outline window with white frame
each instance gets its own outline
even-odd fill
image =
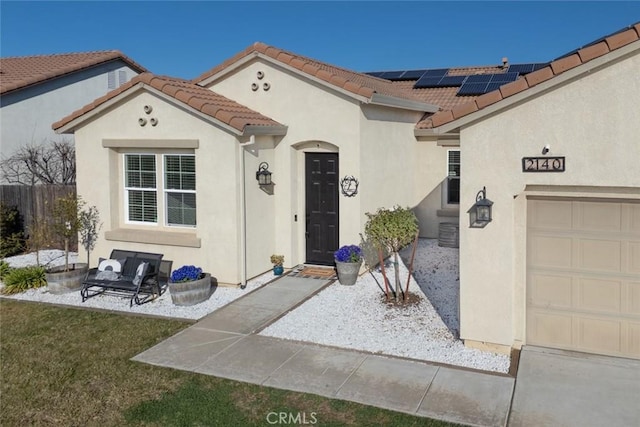
[[[164,175],[165,179],[164,186],[166,213],[166,221],[167,225],[190,226],[196,225],[195,159],[194,155],[172,155],[164,155]]]
[[[447,189],[446,200],[447,204],[459,204],[460,196],[460,150],[448,150],[448,157],[447,161],[448,163]]]
[[[158,205],[163,206],[164,225],[173,226],[196,227],[195,155],[182,154],[164,154],[160,163],[156,162],[156,154],[124,154],[125,191],[125,213],[126,221],[130,223],[142,223],[156,226],[159,222]]]
[[[156,170],[156,164],[155,155],[151,154],[125,154],[124,171],[125,176],[126,218],[128,222],[154,223],[158,222],[157,207]]]

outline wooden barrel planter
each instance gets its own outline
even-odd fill
[[[181,306],[191,306],[206,301],[211,295],[211,275],[206,272],[202,278],[194,281],[169,283],[169,290],[173,304]]]
[[[45,275],[47,283],[48,291],[53,294],[63,294],[75,291],[79,291],[82,287],[82,283],[88,270],[88,264],[84,263],[78,263],[74,264],[70,264],[70,271],[64,271],[64,266],[55,267],[47,271]]]

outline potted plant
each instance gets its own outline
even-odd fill
[[[361,248],[356,245],[346,245],[341,247],[336,251],[334,253],[334,258],[339,282],[343,285],[354,285],[357,279],[360,268],[363,262],[363,254]]]
[[[64,265],[47,269],[46,277],[49,293],[60,294],[79,290],[82,286],[82,281],[86,275],[88,268],[88,263],[69,263],[69,251],[73,238],[77,242],[79,233],[82,237],[82,242],[88,252],[94,247],[100,225],[98,212],[94,205],[86,211],[84,208],[86,204],[80,197],[72,193],[65,197],[58,198],[54,203],[50,226],[52,234],[64,244],[65,260]]]
[[[274,275],[282,275],[284,270],[283,266],[284,260],[284,255],[274,254],[270,257],[270,262],[274,265],[273,269]]]
[[[202,272],[202,268],[191,265],[184,265],[171,273],[168,286],[173,304],[183,306],[188,306],[200,303],[208,299],[211,294],[211,274]]]

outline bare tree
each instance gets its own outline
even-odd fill
[[[42,184],[75,184],[76,167],[74,143],[68,140],[64,140],[34,145],[28,145],[21,148],[11,156],[0,160],[0,171],[4,180],[10,183],[29,185]]]

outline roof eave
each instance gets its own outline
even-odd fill
[[[238,129],[215,118],[205,114],[194,108],[143,82],[139,82],[130,88],[101,104],[90,111],[78,117],[66,124],[56,129],[55,132],[59,134],[64,133],[72,133],[79,125],[97,115],[126,98],[141,90],[147,90],[166,101],[180,108],[184,109],[197,116],[203,120],[216,126],[236,136],[240,136],[253,134],[257,135],[261,134],[266,135],[282,135],[286,134],[287,127],[280,125],[273,126],[265,125],[261,126],[257,125],[245,125],[242,129]]]
[[[286,64],[260,52],[254,51],[201,82],[195,84],[206,87],[249,62],[255,59],[261,59],[266,61],[275,66],[293,73],[305,79],[310,80],[323,86],[347,96],[360,102],[366,103],[371,102],[369,98],[356,94],[310,74],[306,73],[299,69]]]
[[[282,136],[287,135],[288,127],[283,125],[246,125],[243,130],[242,135],[245,136],[255,135],[256,136],[266,135],[271,136]]]
[[[200,81],[196,82],[197,78],[193,80],[194,84],[201,86],[206,87],[228,74],[241,67],[255,58],[260,57],[266,58],[273,59],[256,51],[254,51],[249,53],[245,56],[239,59],[228,66],[222,69],[216,73]]]

